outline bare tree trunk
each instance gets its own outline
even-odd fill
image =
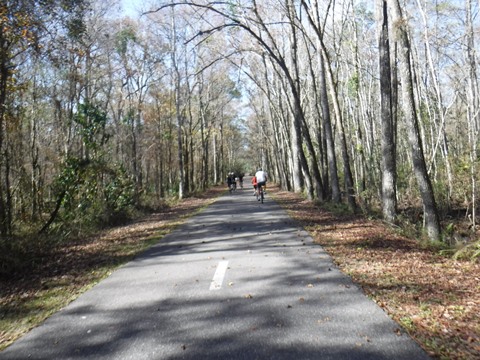
[[[323,193],[323,186],[320,173],[318,166],[317,157],[314,148],[312,140],[305,119],[303,119],[303,131],[305,142],[307,148],[310,161],[309,162],[309,167],[313,175],[311,180],[313,183],[311,187],[312,198],[313,196],[313,192],[315,192],[316,196],[319,200],[324,200]]]
[[[7,162],[8,164],[6,145],[6,127],[8,82],[11,74],[10,73],[8,58],[9,52],[7,39],[4,38],[3,30],[0,30],[0,235],[8,235],[10,227],[8,213],[11,211],[7,208],[8,204],[7,198],[9,190],[6,184],[8,178],[7,169]]]
[[[274,137],[274,143],[276,149],[280,155],[278,159],[280,163],[279,169],[281,182],[283,188],[292,191],[292,183],[291,170],[290,172],[288,163],[291,158],[291,141],[289,141],[289,137],[290,133],[287,124],[288,122],[284,120],[286,112],[283,108],[283,104],[280,98],[278,96],[276,107],[274,107],[275,100],[268,84],[268,80],[266,78],[266,92],[269,103],[270,104],[269,109]]]
[[[217,164],[217,168],[219,177],[219,181],[223,182],[226,177],[225,162],[224,136],[224,114],[222,110],[220,121],[219,130],[219,134],[220,138],[216,140],[220,141],[219,152],[217,156],[218,161]]]
[[[320,62],[319,67],[319,89],[320,93],[323,122],[327,151],[327,155],[331,187],[332,189],[332,199],[336,204],[341,202],[340,184],[339,183],[337,163],[336,159],[334,138],[331,121],[330,105],[329,103],[327,87],[326,83],[324,57],[320,54],[319,57]]]
[[[202,166],[201,177],[202,175],[201,184],[201,189],[204,190],[207,188],[209,181],[209,140],[205,130],[207,126],[205,116],[202,105],[201,104],[199,109],[200,113],[201,136],[202,150]]]
[[[320,110],[318,104],[318,93],[317,89],[316,76],[312,59],[313,57],[310,51],[310,47],[308,41],[304,35],[303,39],[305,40],[305,47],[308,53],[308,64],[307,64],[311,78],[312,85],[310,89],[305,90],[308,94],[311,104],[311,118],[315,119],[313,127],[314,129],[314,137],[320,140],[318,144],[318,153],[322,156],[321,140],[324,136],[321,136],[321,127],[318,118],[320,118]],[[308,151],[309,151],[309,166],[312,172],[313,188],[317,199],[324,201],[325,199],[325,190],[322,179],[319,165],[324,165],[317,160],[318,156],[313,145],[312,137],[309,131],[309,124],[307,123],[307,119],[304,119],[303,129]]]
[[[433,141],[433,148],[431,156],[431,164],[434,164],[438,147],[441,146],[441,148],[444,158],[447,175],[448,187],[447,201],[450,202],[453,189],[453,184],[452,173],[448,151],[447,139],[445,131],[446,121],[446,114],[449,108],[443,106],[443,97],[438,78],[437,71],[434,66],[433,58],[430,46],[430,40],[428,32],[428,21],[425,13],[419,1],[417,0],[417,6],[424,22],[425,49],[428,66],[430,71],[434,89],[437,100],[436,112],[437,112],[440,118],[440,124],[437,130],[437,139]],[[467,25],[468,23],[468,9],[467,11]],[[432,166],[430,164],[429,173]]]
[[[178,193],[178,198],[181,199],[184,197],[185,173],[184,169],[183,146],[183,118],[181,106],[181,77],[177,57],[177,32],[173,7],[172,9],[171,32],[172,30],[171,56],[173,71],[175,94],[175,105],[177,125],[177,143],[178,149],[177,156],[179,176]]]
[[[39,150],[37,142],[38,132],[38,121],[36,113],[37,107],[37,96],[36,92],[37,88],[36,79],[36,74],[33,79],[33,89],[32,100],[33,104],[31,113],[30,126],[30,153],[32,170],[31,177],[31,217],[33,221],[37,220],[39,216],[39,209],[40,205],[39,190],[40,166],[39,161]]]
[[[345,188],[347,197],[347,202],[351,210],[355,210],[356,206],[354,186],[350,163],[350,157],[348,151],[346,136],[344,128],[344,122],[338,98],[338,93],[334,79],[334,75],[328,59],[328,55],[326,47],[321,42],[323,56],[325,59],[325,68],[329,87],[333,106],[334,106],[334,112],[337,120],[338,128],[340,132],[340,145],[342,154],[344,175]]]
[[[391,59],[390,54],[389,31],[387,4],[387,0],[377,0],[379,47],[380,94],[381,107],[382,137],[381,141],[382,151],[382,206],[383,218],[389,222],[395,222],[397,214],[396,183],[396,152],[395,135],[396,127],[392,107]]]
[[[217,134],[215,131],[213,134],[212,142],[213,162],[212,167],[213,165],[213,183],[218,185],[219,181],[218,159],[217,146]]]
[[[474,31],[472,21],[472,7],[471,0],[466,0],[465,7],[466,5],[467,49],[467,57],[469,69],[469,77],[468,82],[469,86],[467,90],[468,98],[468,108],[467,112],[468,122],[468,129],[470,148],[469,154],[470,158],[470,172],[471,190],[472,212],[472,229],[476,229],[476,216],[477,198],[476,194],[477,182],[477,168],[476,164],[478,160],[478,136],[480,129],[480,117],[479,113],[480,109],[479,93],[477,73],[477,61],[475,53]]]
[[[309,20],[316,32],[321,50],[324,60],[324,65],[323,69],[327,79],[330,91],[332,103],[340,132],[340,144],[342,153],[345,185],[347,196],[347,202],[352,210],[356,209],[355,193],[354,190],[353,175],[351,171],[350,160],[346,140],[343,121],[338,98],[338,94],[335,83],[332,69],[329,60],[327,48],[323,42],[322,32],[319,24],[318,13],[317,16],[317,22],[312,17],[310,12],[309,15]],[[306,5],[305,1],[302,1],[303,6],[308,10],[308,5]]]
[[[410,144],[414,171],[423,201],[425,220],[425,224],[428,236],[431,241],[439,241],[441,238],[441,233],[438,212],[432,186],[427,170],[419,129],[417,112],[415,103],[411,63],[411,49],[406,26],[406,19],[403,18],[400,5],[399,0],[388,0],[393,17],[392,17],[396,39],[399,44],[399,61],[401,81],[402,83],[404,115],[408,123],[408,139]]]
[[[302,144],[302,132],[301,128],[302,124],[303,110],[301,106],[300,97],[299,71],[298,66],[298,48],[297,39],[293,0],[286,0],[285,3],[287,10],[290,23],[290,27],[292,32],[290,37],[291,49],[291,58],[293,70],[293,76],[289,76],[290,80],[289,84],[291,88],[294,103],[293,108],[292,124],[293,136],[291,137],[292,143],[294,170],[293,179],[294,177],[294,191],[298,192],[302,190],[304,181],[302,181],[300,172],[303,170],[303,174],[308,187],[311,187],[307,191],[309,198],[312,198],[311,183],[309,171],[303,151]]]
[[[327,156],[331,187],[332,191],[332,201],[340,204],[341,200],[340,186],[338,176],[334,139],[331,121],[330,102],[329,104],[326,76],[325,60],[320,51],[318,51],[319,69],[319,89],[323,120],[323,128],[325,135],[325,139],[327,151]],[[313,7],[317,9],[317,13],[313,13],[305,1],[302,1],[302,6],[306,9],[308,16],[308,20],[315,31],[317,36],[317,45],[318,50],[323,48],[322,41],[322,35],[318,10],[318,5],[315,0]]]

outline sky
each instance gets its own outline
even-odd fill
[[[143,8],[147,2],[143,0],[121,0],[122,7],[124,10],[124,14],[127,16],[134,18],[138,16],[139,10]]]

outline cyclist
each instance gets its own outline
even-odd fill
[[[268,179],[267,177],[267,173],[262,170],[262,168],[259,168],[255,175],[255,177],[257,181],[257,190],[261,190],[261,187],[265,187],[266,183]],[[261,200],[259,199],[258,199],[259,201]]]
[[[232,190],[235,190],[235,178],[233,174],[234,173],[229,173],[227,177],[227,183],[229,191],[232,192]]]
[[[257,181],[256,176],[253,176],[251,181],[254,188],[254,192],[253,195],[256,196],[257,194]]]
[[[233,190],[236,191],[237,185],[237,178],[234,172],[231,172],[232,184]]]

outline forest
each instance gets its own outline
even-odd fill
[[[478,50],[480,2],[469,0],[339,0],[159,1],[141,4],[135,14],[122,12],[122,4],[115,0],[3,0],[0,5],[0,275],[10,274],[23,265],[19,259],[46,247],[55,247],[96,229],[123,223],[142,212],[154,211],[172,199],[181,199],[222,183],[229,171],[250,173],[261,166],[282,189],[304,194],[308,200],[343,207],[348,211],[379,217],[396,226],[412,228],[419,239],[448,246],[467,246],[472,257],[479,258],[478,225],[480,100]]]

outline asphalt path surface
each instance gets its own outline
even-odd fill
[[[267,195],[264,204],[257,202],[250,188],[225,195],[133,261],[120,268],[109,277],[0,353],[0,359],[254,359],[429,359],[425,352],[345,275],[334,266],[329,256]]]

